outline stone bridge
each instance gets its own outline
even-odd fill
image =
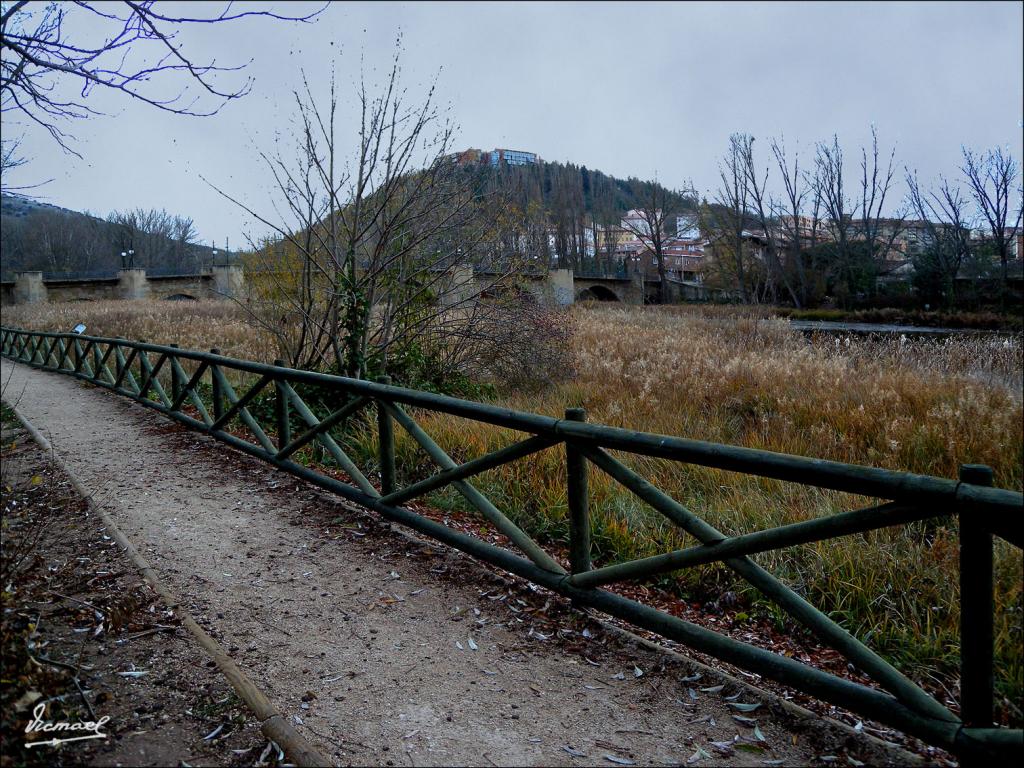
[[[148,274],[144,269],[130,269],[103,276],[55,276],[47,279],[42,272],[20,272],[15,279],[0,282],[0,302],[6,304],[113,299],[157,299],[244,298],[246,278],[242,266],[217,266],[205,273],[168,275]],[[572,269],[555,269],[544,274],[526,275],[526,288],[540,303],[564,306],[580,301],[610,301],[636,305],[656,302],[658,293],[658,282],[638,273],[629,276],[575,275]],[[460,286],[457,292],[475,291],[486,296],[494,281],[494,275],[483,273],[468,274],[470,267],[461,267],[456,270],[455,283]],[[670,301],[681,301],[705,298],[694,284],[680,284],[670,281]]]
[[[151,275],[142,269],[119,270],[115,275],[95,277],[75,277],[71,276],[47,278],[39,271],[17,273],[16,279],[0,282],[0,301],[5,304],[114,299],[188,299],[241,297],[244,287],[244,273],[240,266],[218,266],[207,272],[192,274]]]
[[[574,301],[608,301],[639,305],[644,303],[645,285],[639,274],[631,277],[582,276],[573,278]]]

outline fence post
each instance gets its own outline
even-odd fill
[[[591,570],[591,533],[589,515],[588,488],[588,468],[586,459],[571,440],[565,442],[567,478],[567,492],[570,521],[570,569],[573,574]],[[565,420],[581,422],[586,421],[586,411],[582,408],[570,408],[565,411]]]
[[[291,435],[288,400],[284,382],[279,379],[275,378],[274,382],[276,395],[275,400],[275,409],[277,429],[277,440],[278,450],[282,449],[291,442]],[[286,367],[285,361],[281,359],[275,359],[273,364],[278,367]]]
[[[394,432],[394,427],[392,417],[378,401],[377,407],[379,446],[382,494],[386,495],[391,493],[395,490],[396,482],[396,466]],[[391,378],[387,376],[380,376],[378,382],[385,385],[391,385]]]
[[[219,379],[216,373],[219,368],[211,363],[210,370],[211,376],[214,417],[215,422],[223,416],[224,409],[223,404],[223,394]],[[216,348],[211,348],[210,353],[216,355],[220,355],[220,350]]]
[[[971,517],[973,510],[968,509],[959,514],[960,536],[961,686],[961,719],[966,725],[974,727],[992,727],[994,689],[993,676],[993,647],[994,643],[993,622],[993,546],[992,535],[978,520]],[[961,465],[959,476],[960,482],[984,486],[993,486],[993,469],[984,465]]]
[[[184,382],[182,382],[178,369],[176,356],[171,356],[170,360],[172,396],[172,405],[177,401],[183,387]],[[169,346],[174,349],[178,349],[179,345],[172,342]]]

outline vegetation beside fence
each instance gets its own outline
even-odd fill
[[[112,388],[191,426],[438,539],[573,598],[712,655],[959,752],[1020,750],[1020,731],[992,730],[992,676],[1020,675],[1005,645],[1019,644],[1019,608],[1005,605],[1007,573],[1019,572],[1021,494],[987,488],[994,476],[987,468],[961,467],[959,482],[580,423],[584,411],[569,409],[562,420],[408,390],[134,342],[6,331],[4,354]],[[888,693],[859,685],[702,628],[595,587],[632,578],[664,578],[681,567],[714,565],[713,577],[682,578],[682,587],[745,582],[775,609],[789,615],[847,658]],[[962,700],[967,727],[903,673],[897,638],[888,626],[866,632],[866,640],[898,663],[892,666],[840,627],[865,630],[856,620],[869,596],[874,602],[889,600],[892,611],[951,624],[956,611],[942,605],[920,606],[920,597],[960,600]],[[443,490],[457,493],[528,559],[517,556],[409,511],[403,502]],[[907,557],[930,561],[929,584],[905,590],[901,562]],[[848,604],[816,609],[808,602],[829,596],[815,581],[836,578],[831,584]],[[295,458],[313,443],[335,471],[320,472]],[[445,449],[448,437],[437,418],[480,440]],[[557,539],[568,540],[569,563],[559,562],[544,546]],[[836,561],[834,541],[862,541]],[[776,498],[786,499],[780,519],[762,512]],[[957,563],[961,566],[960,593],[946,590]],[[342,425],[361,411],[361,427],[346,432]],[[835,389],[841,378],[828,378],[818,386]],[[842,577],[868,579],[850,589]],[[539,477],[549,498],[534,494]],[[770,573],[773,569],[790,578],[791,587]],[[941,635],[939,649],[958,637]],[[266,398],[273,398],[273,419],[266,411]],[[993,666],[993,630],[999,654]]]
[[[957,337],[934,339],[803,337],[759,307],[630,307],[577,307],[571,317],[576,378],[523,394],[492,381],[493,404],[557,417],[570,407],[585,407],[593,420],[627,428],[952,478],[964,462],[992,466],[997,485],[1020,491],[1024,485],[1024,415],[1021,402],[1022,343],[1019,337]],[[959,584],[948,576],[957,570],[956,526],[944,523],[901,527],[757,556],[772,570],[916,678],[955,690],[959,674]],[[245,313],[225,302],[101,302],[19,306],[7,311],[13,322],[44,330],[63,330],[83,321],[97,335],[118,335],[202,349],[218,347],[227,355],[267,362],[274,360],[271,340],[246,323]],[[864,501],[844,494],[634,456],[632,466],[726,533],[765,528],[829,514]],[[568,510],[561,455],[550,450],[486,472],[473,481],[528,533],[546,543],[567,541]],[[594,560],[610,564],[650,555],[680,543],[678,531],[606,476],[592,473]],[[1000,544],[995,566],[997,686],[1004,719],[1021,722],[1016,705],[1024,694],[1023,601],[1020,551]],[[720,565],[705,565],[654,581],[691,601],[714,602],[733,592],[751,619],[783,620],[774,607]],[[444,450],[458,460],[472,460],[512,441],[512,431],[424,411],[416,417]],[[378,454],[374,419],[345,435],[345,446],[360,466],[374,467]],[[400,429],[395,435],[400,467],[410,474],[430,468],[414,441]],[[467,503],[451,488],[432,494],[429,503],[441,509],[464,509]],[[273,394],[261,394],[250,406],[265,424],[273,415]],[[316,393],[307,385],[302,393],[316,408],[329,407],[329,393]],[[315,444],[296,454],[305,463],[324,459]]]

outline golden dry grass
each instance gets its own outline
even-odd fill
[[[78,323],[86,323],[86,334],[110,337],[117,336],[159,344],[177,343],[182,347],[207,351],[217,347],[225,355],[271,363],[276,355],[272,339],[261,330],[250,325],[244,310],[232,302],[212,300],[185,301],[138,300],[134,301],[110,300],[4,306],[3,311],[3,325],[34,330],[69,331]]]

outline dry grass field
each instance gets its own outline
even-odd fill
[[[590,420],[627,428],[954,478],[961,463],[983,463],[994,467],[997,485],[1021,491],[1024,480],[1024,414],[1021,407],[1022,347],[1020,336],[874,340],[820,336],[809,339],[757,310],[728,308],[634,308],[604,305],[575,307],[565,318],[573,327],[577,375],[537,393],[498,392],[498,400],[509,407],[558,416],[568,407],[585,406]],[[854,632],[917,676],[953,688],[959,652],[956,522],[903,527],[760,555],[757,559]],[[122,336],[203,349],[218,347],[224,354],[268,361],[277,355],[267,339],[245,323],[244,312],[229,304],[211,302],[98,302],[5,308],[3,324],[55,330],[86,322],[89,334]],[[652,459],[629,459],[633,467],[717,527],[729,533],[746,532],[864,506],[869,499]],[[564,466],[560,451],[551,450],[479,476],[477,485],[524,527],[541,538],[559,541],[567,536]],[[692,542],[595,469],[590,475],[597,563],[605,563],[658,553]],[[1024,664],[1022,657],[1022,567],[1020,554],[1000,543],[996,556],[998,676],[1007,717],[1018,721]],[[416,414],[421,423],[454,458],[467,459],[509,443],[515,433],[436,414]],[[659,583],[700,600],[735,591],[750,617],[775,617],[774,610],[718,566],[707,566],[675,574]],[[399,464],[412,475],[430,470],[411,439],[398,435]],[[374,435],[369,430],[348,441],[369,462],[375,454]],[[461,509],[457,498],[440,493],[433,502]]]

